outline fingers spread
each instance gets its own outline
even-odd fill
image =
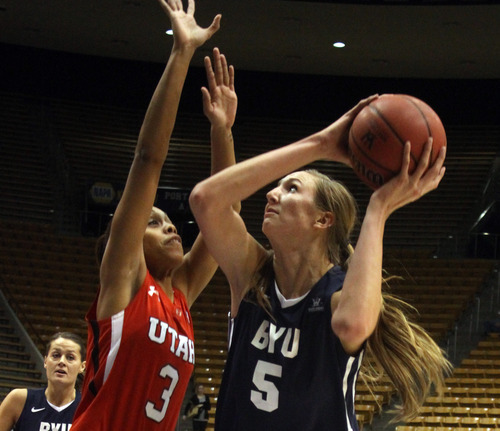
[[[204,59],[204,64],[205,66],[208,85],[211,92],[216,86],[216,78],[213,70],[212,65],[210,58],[211,57],[206,56]]]
[[[191,15],[194,15],[195,9],[195,4],[194,0],[189,0],[188,3],[187,13]],[[181,8],[182,6],[182,1],[181,3]]]
[[[209,33],[209,39],[220,27],[221,16],[219,13],[214,19],[212,23],[208,29],[207,30]]]

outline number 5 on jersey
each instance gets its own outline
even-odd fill
[[[272,376],[281,378],[282,374],[282,366],[274,364],[261,360],[259,360],[255,368],[252,381],[259,391],[251,390],[251,400],[255,406],[259,409],[267,412],[271,412],[277,409],[279,404],[279,391],[274,383],[266,379],[267,376]]]

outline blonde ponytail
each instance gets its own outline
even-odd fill
[[[410,305],[400,299],[383,292],[383,302],[378,323],[375,330],[366,342],[366,357],[375,359],[376,367],[368,365],[363,368],[365,382],[369,384],[375,384],[382,368],[395,386],[401,400],[401,404],[397,406],[397,414],[393,421],[410,419],[416,416],[420,407],[433,389],[438,393],[442,392],[445,376],[451,372],[452,366],[445,357],[443,351],[423,328],[410,320],[408,315],[415,314],[416,310]]]

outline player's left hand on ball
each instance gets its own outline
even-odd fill
[[[381,188],[374,192],[374,196],[381,198],[386,202],[388,214],[407,204],[417,200],[429,192],[437,188],[445,173],[445,167],[443,166],[446,154],[446,147],[442,147],[439,152],[435,162],[429,167],[432,147],[432,138],[429,139],[425,146],[415,171],[411,174],[408,172],[410,164],[411,143],[406,141],[402,159],[402,166],[399,174],[386,183]]]

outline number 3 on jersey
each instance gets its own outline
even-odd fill
[[[252,381],[259,391],[251,390],[251,400],[257,408],[264,411],[271,412],[277,409],[279,404],[279,391],[275,384],[270,381],[266,380],[266,376],[272,376],[280,378],[282,374],[282,366],[274,364],[261,360],[259,360],[255,368]]]
[[[163,420],[166,414],[170,400],[179,379],[178,371],[170,365],[166,365],[161,369],[159,374],[161,378],[165,378],[169,377],[171,380],[169,387],[164,389],[161,396],[163,403],[161,410],[156,409],[154,402],[148,401],[145,408],[147,417],[159,423]]]

